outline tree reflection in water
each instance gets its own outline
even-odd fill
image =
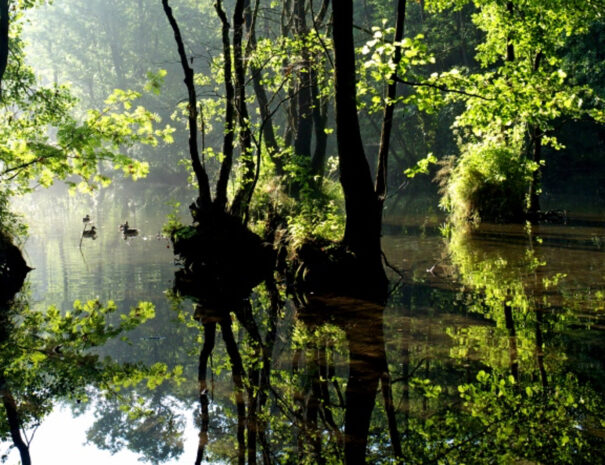
[[[117,362],[109,358],[102,359],[93,351],[107,342],[133,329],[154,316],[154,309],[151,304],[142,302],[128,313],[122,315],[118,324],[109,321],[118,308],[111,301],[104,305],[95,299],[84,303],[76,301],[71,311],[63,312],[52,306],[44,312],[32,310],[29,306],[26,289],[18,295],[0,302],[0,392],[4,409],[0,417],[0,439],[5,440],[9,439],[18,451],[23,465],[31,464],[30,443],[36,429],[58,403],[67,402],[77,405],[90,396],[100,395],[112,399],[118,408],[129,408],[125,398],[118,392],[126,386],[135,386],[144,380],[157,386],[174,374],[159,364],[149,367],[139,364]]]
[[[544,272],[544,262],[530,244],[517,250],[517,258],[484,251],[472,241],[450,242],[451,265],[463,287],[439,287],[411,281],[390,299],[388,324],[385,324],[385,305],[341,296],[309,294],[285,300],[274,281],[262,283],[247,298],[220,297],[198,296],[195,317],[199,322],[203,342],[199,359],[200,438],[197,461],[257,464],[472,463],[596,463],[605,451],[603,390],[596,390],[603,373],[585,373],[568,357],[591,359],[595,346],[567,354],[571,327],[589,327],[576,310],[582,299],[576,294],[567,299],[563,276]],[[212,371],[218,375],[217,383],[229,383],[232,387],[212,399],[213,388],[207,379]],[[217,374],[229,367],[230,379]],[[219,331],[224,345],[215,344]]]
[[[80,411],[87,400],[101,391],[107,394],[94,401],[96,421],[87,435],[91,442],[113,452],[125,447],[139,453],[146,462],[269,464],[584,463],[599,463],[605,452],[605,419],[603,397],[602,283],[581,287],[572,276],[564,277],[559,269],[547,270],[545,250],[536,239],[521,238],[512,250],[484,245],[480,236],[451,237],[448,260],[438,271],[448,282],[409,280],[391,296],[388,305],[340,296],[311,294],[286,297],[285,285],[268,279],[254,288],[223,295],[187,279],[186,293],[195,300],[193,311],[176,298],[179,320],[170,330],[180,336],[154,346],[170,365],[184,364],[189,383],[156,386],[171,375],[167,368],[137,367],[98,358],[91,353],[126,328],[109,325],[114,308],[92,301],[67,314],[55,311],[39,314],[22,304],[2,313],[2,338],[3,413],[0,426],[3,437],[27,452],[27,438],[10,435],[20,429],[10,427],[15,411],[21,427],[35,427],[57,402],[67,401]],[[184,443],[184,408],[195,406],[199,436],[196,455],[188,455]],[[139,307],[126,319],[133,325],[152,316],[147,307]],[[150,343],[143,341],[137,350],[150,350]],[[139,381],[152,379],[147,389]]]
[[[255,290],[254,298],[211,295],[206,288],[192,296],[197,301],[194,318],[201,324],[203,344],[200,352],[198,378],[200,406],[200,436],[196,464],[201,463],[209,446],[209,459],[218,458],[213,451],[210,429],[209,388],[207,380],[208,362],[215,348],[217,325],[222,336],[231,373],[236,418],[235,423],[236,452],[227,457],[235,463],[314,463],[365,463],[368,435],[378,387],[381,381],[384,404],[394,455],[401,458],[401,447],[394,407],[383,333],[383,304],[343,297],[306,295],[285,306],[274,280],[268,280]],[[177,291],[181,283],[190,297],[192,293],[191,279],[177,272]],[[284,336],[276,341],[279,326]],[[233,333],[238,329],[240,344]]]

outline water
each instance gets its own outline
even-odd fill
[[[66,400],[57,395],[54,411],[45,417],[30,446],[34,463],[163,463],[195,463],[201,429],[207,433],[203,463],[238,463],[238,431],[256,432],[256,452],[242,451],[270,463],[342,463],[346,454],[351,464],[366,451],[368,463],[393,463],[396,454],[408,463],[600,463],[605,449],[605,412],[603,402],[605,347],[605,229],[602,218],[585,216],[560,225],[540,225],[531,230],[519,225],[485,225],[474,235],[455,233],[446,241],[439,232],[439,218],[387,218],[383,246],[390,265],[391,293],[386,307],[345,298],[309,296],[303,301],[286,297],[284,284],[277,282],[283,305],[275,307],[275,289],[259,286],[235,317],[204,311],[204,326],[194,320],[194,302],[169,298],[176,268],[170,244],[158,235],[172,200],[187,203],[188,193],[171,192],[151,200],[142,186],[138,192],[116,187],[95,198],[69,197],[60,191],[33,197],[22,205],[31,233],[25,247],[28,263],[36,269],[29,275],[29,302],[36,312],[53,305],[66,312],[76,299],[114,300],[119,313],[125,314],[141,300],[153,302],[156,316],[128,333],[129,343],[114,337],[93,352],[119,362],[159,363],[183,369],[178,381],[167,381],[152,390],[143,383],[105,396],[95,387],[88,387],[86,398]],[[83,215],[90,214],[98,230],[97,238],[80,240]],[[117,227],[124,221],[141,230],[139,236],[124,240]],[[217,343],[207,361],[200,355],[215,326]],[[205,389],[201,405],[207,400],[206,425],[200,414],[199,386]],[[207,374],[198,381],[198,367],[207,363]],[[245,422],[237,405],[247,408],[249,422]],[[13,449],[8,462],[17,463],[18,455]],[[49,454],[61,451],[55,460]]]

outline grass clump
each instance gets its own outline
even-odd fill
[[[481,221],[498,222],[517,222],[525,219],[527,207],[527,195],[534,167],[521,155],[522,151],[514,144],[508,145],[500,142],[469,144],[455,163],[453,159],[446,160],[436,178],[441,187],[442,198],[440,204],[450,215],[450,220],[456,225],[469,224],[477,224]]]

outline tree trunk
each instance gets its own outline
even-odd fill
[[[386,92],[386,102],[383,115],[380,144],[378,155],[378,164],[376,176],[376,190],[381,211],[385,200],[387,191],[388,173],[388,158],[391,134],[393,122],[394,106],[392,102],[396,98],[397,83],[395,79],[397,73],[396,70],[390,78],[391,82],[388,84]],[[396,26],[394,42],[401,42],[403,38],[404,33],[406,6],[406,0],[398,0]],[[402,51],[401,47],[397,45],[393,59],[393,63],[398,64],[401,59]]]
[[[262,130],[262,134],[267,151],[275,166],[275,173],[279,176],[284,175],[283,162],[280,158],[275,156],[279,153],[279,148],[275,134],[272,115],[269,106],[269,101],[264,87],[261,82],[262,74],[262,69],[251,63],[251,72],[253,87],[256,97],[261,118]],[[245,9],[246,19],[245,21],[251,48],[255,49],[257,44],[256,40],[255,27],[252,27],[252,17],[249,5],[249,0],[246,0]]]
[[[347,339],[349,346],[349,374],[345,396],[346,407],[344,416],[345,424],[345,432],[344,461],[345,465],[365,465],[368,433],[379,382],[381,375],[380,370],[381,362],[379,354],[384,348],[382,308],[378,308],[374,311],[366,309],[353,317],[354,321],[350,322],[347,329]]]
[[[231,362],[232,370],[232,376],[235,387],[235,397],[237,413],[237,431],[236,435],[238,447],[237,455],[238,457],[238,465],[245,465],[246,442],[245,437],[246,415],[246,407],[244,397],[244,384],[245,372],[237,344],[234,337],[231,326],[231,319],[228,317],[221,320],[220,324],[224,342]]]
[[[1,86],[4,74],[7,68],[9,49],[9,15],[8,0],[0,0],[0,100],[2,95],[2,90]]]
[[[192,165],[198,184],[199,206],[206,210],[210,207],[211,201],[209,182],[207,174],[200,160],[197,137],[197,99],[194,84],[194,74],[193,69],[189,66],[188,61],[179,27],[173,15],[172,10],[168,3],[168,0],[162,0],[163,9],[173,30],[174,35],[177,46],[182,68],[185,75],[184,81],[188,91],[188,114],[189,136],[189,149]]]
[[[313,103],[313,109],[312,113],[315,138],[315,148],[311,164],[312,172],[320,177],[320,182],[324,175],[325,167],[327,144],[328,136],[325,131],[327,122],[328,102],[321,98],[319,91],[319,87],[317,83],[317,72],[311,71],[311,79]]]
[[[346,0],[337,4],[332,3],[333,17],[333,33],[335,61],[336,125],[338,152],[340,167],[340,180],[344,191],[346,216],[344,243],[358,258],[360,262],[371,266],[372,271],[384,274],[381,262],[380,234],[382,212],[373,184],[369,165],[364,152],[357,112],[356,97],[355,62],[353,32],[353,0]]]
[[[243,48],[244,18],[244,0],[236,0],[233,17],[233,53],[235,76],[235,104],[238,123],[240,130],[239,134],[241,154],[240,159],[242,167],[240,186],[234,197],[231,207],[231,213],[242,219],[246,217],[254,186],[255,174],[255,164],[252,157],[252,137],[249,125],[249,118],[246,101],[245,82],[246,59]]]
[[[225,77],[225,119],[223,145],[223,162],[222,162],[217,183],[215,200],[214,204],[217,209],[221,210],[225,210],[227,202],[227,189],[229,177],[232,169],[234,146],[235,114],[235,93],[232,77],[231,49],[229,35],[230,26],[225,13],[222,7],[222,1],[218,0],[215,4],[215,8],[222,24],[222,40],[224,60],[223,68]]]
[[[202,462],[205,448],[208,442],[209,416],[209,407],[207,383],[206,381],[208,360],[212,353],[215,344],[216,328],[216,321],[203,322],[204,332],[204,343],[199,356],[198,375],[198,384],[201,409],[201,429],[199,437],[198,450],[195,462],[196,465],[200,465]]]
[[[530,188],[529,193],[530,201],[529,209],[530,217],[536,219],[540,209],[539,192],[542,170],[541,171],[542,153],[542,136],[538,127],[532,127],[532,161],[537,164],[537,167],[532,174],[532,178],[530,182]]]
[[[22,465],[31,465],[31,460],[28,446],[23,439],[21,435],[21,424],[15,401],[8,387],[3,375],[0,375],[0,392],[7,417],[10,432],[13,443],[20,453],[21,461]]]
[[[511,306],[505,303],[504,306],[505,320],[506,328],[508,333],[509,347],[509,352],[511,374],[517,383],[519,380],[519,373],[518,350],[516,332],[514,324],[513,315]]]

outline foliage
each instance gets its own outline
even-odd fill
[[[507,145],[502,141],[495,140],[476,144],[467,144],[456,164],[447,175],[447,180],[443,186],[443,195],[440,205],[449,212],[454,223],[459,227],[464,227],[465,222],[470,220],[476,222],[482,219],[488,221],[507,222],[523,220],[526,204],[526,196],[533,172],[537,167],[519,154],[519,150],[515,146]]]
[[[567,2],[526,1],[521,2],[473,1],[477,11],[473,16],[474,23],[485,34],[483,42],[477,47],[476,59],[483,68],[482,72],[467,75],[459,74],[458,86],[464,88],[465,94],[452,94],[450,98],[463,99],[467,107],[454,124],[459,136],[462,151],[467,150],[469,144],[491,144],[490,140],[497,139],[515,150],[509,150],[510,162],[519,164],[518,172],[526,172],[526,159],[538,164],[529,168],[534,172],[526,193],[535,195],[538,191],[542,146],[561,148],[554,131],[556,121],[563,117],[577,119],[587,116],[603,122],[603,100],[588,84],[580,84],[569,79],[564,69],[566,48],[571,40],[586,33],[600,15],[599,7],[594,2],[578,2],[577,8],[570,9]],[[433,8],[458,8],[470,2],[462,1],[430,1]],[[466,214],[473,214],[470,209],[464,207],[454,216],[459,220]],[[511,190],[508,195],[517,195],[516,205],[522,201],[524,192]],[[503,203],[497,208],[509,208],[508,203]],[[458,183],[456,178],[450,177],[452,183]],[[450,77],[442,76],[447,84]],[[488,214],[494,210],[487,205]]]
[[[4,389],[9,390],[17,403],[17,410],[22,428],[26,429],[39,423],[43,417],[51,411],[54,403],[60,400],[87,401],[89,389],[94,387],[113,397],[124,387],[136,385],[144,380],[151,389],[168,379],[178,379],[182,370],[178,367],[171,371],[161,364],[148,367],[132,364],[119,364],[108,358],[103,361],[94,351],[113,338],[119,337],[155,316],[154,305],[142,301],[127,314],[121,314],[118,323],[109,323],[117,309],[113,301],[103,305],[97,299],[85,302],[75,301],[71,311],[63,312],[52,306],[45,312],[33,311],[24,301],[8,312],[3,308],[0,347],[2,363],[0,374]],[[0,432],[5,440],[9,431],[4,414],[0,420]]]
[[[138,143],[157,144],[158,137],[170,142],[171,127],[156,130],[153,126],[159,118],[140,106],[133,109],[133,101],[141,96],[137,92],[116,90],[106,101],[106,107],[101,110],[91,110],[83,122],[78,122],[67,113],[71,107],[66,90],[57,88],[56,97],[51,107],[41,108],[29,101],[15,103],[18,107],[4,107],[3,125],[0,129],[0,136],[3,142],[1,179],[4,185],[11,183],[9,192],[16,193],[30,191],[35,182],[44,187],[48,187],[57,179],[65,180],[68,176],[76,175],[82,178],[80,185],[67,179],[67,183],[86,192],[111,182],[108,176],[98,173],[98,165],[104,162],[110,162],[113,169],[121,169],[125,175],[136,179],[148,173],[148,163],[137,161],[120,152],[126,147]]]

